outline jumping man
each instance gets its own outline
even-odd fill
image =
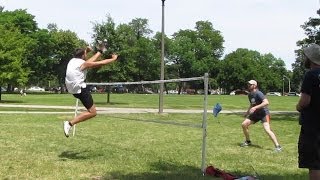
[[[63,126],[65,136],[69,138],[69,133],[73,125],[87,120],[96,116],[96,107],[93,101],[89,88],[88,89],[85,82],[87,71],[88,69],[93,68],[97,68],[112,62],[117,59],[117,55],[113,54],[111,58],[97,61],[100,56],[106,51],[105,45],[101,44],[98,47],[98,52],[95,53],[91,58],[87,59],[87,53],[93,50],[89,47],[85,48],[79,48],[75,50],[74,57],[69,62],[67,66],[65,82],[68,92],[72,94],[76,98],[80,100],[87,110],[83,112],[69,121],[64,121]]]

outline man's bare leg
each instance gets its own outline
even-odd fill
[[[70,121],[69,121],[71,125],[74,125],[83,121],[85,121],[96,116],[97,114],[96,110],[96,106],[94,104],[91,108],[84,112],[83,112]]]

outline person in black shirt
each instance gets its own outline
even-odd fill
[[[302,83],[301,90],[301,96],[296,106],[296,110],[300,112],[299,122],[301,126],[300,134],[298,142],[298,158],[299,168],[305,168],[309,169],[309,179],[314,180],[320,180],[320,46],[316,44],[311,44],[311,45],[303,49],[303,51],[305,58],[304,64],[306,68],[310,70],[306,72]]]

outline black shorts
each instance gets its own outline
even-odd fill
[[[247,118],[251,120],[252,121],[256,122],[255,123],[261,120],[262,124],[264,122],[268,122],[269,124],[270,120],[270,114],[256,114],[252,113],[254,114],[250,114]]]
[[[81,88],[81,93],[79,94],[73,94],[73,96],[79,99],[86,108],[86,109],[90,109],[93,105],[93,99],[91,94],[89,90],[89,88]]]
[[[299,156],[298,158],[299,164],[299,168],[307,168],[313,170],[320,170],[320,128],[315,128],[311,126],[301,126],[301,129],[298,144],[298,152]]]

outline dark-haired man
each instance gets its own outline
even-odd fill
[[[117,55],[113,54],[111,58],[97,61],[102,54],[106,51],[106,47],[102,44],[98,45],[98,50],[91,58],[87,59],[87,53],[93,50],[89,47],[76,49],[74,54],[74,58],[70,60],[67,66],[65,82],[67,89],[69,93],[73,94],[74,97],[79,99],[86,108],[88,110],[83,112],[69,121],[64,121],[63,126],[65,136],[69,138],[69,133],[73,125],[89,119],[96,116],[96,107],[93,101],[90,91],[87,87],[85,82],[87,70],[91,68],[96,68],[111,63],[117,59]]]

